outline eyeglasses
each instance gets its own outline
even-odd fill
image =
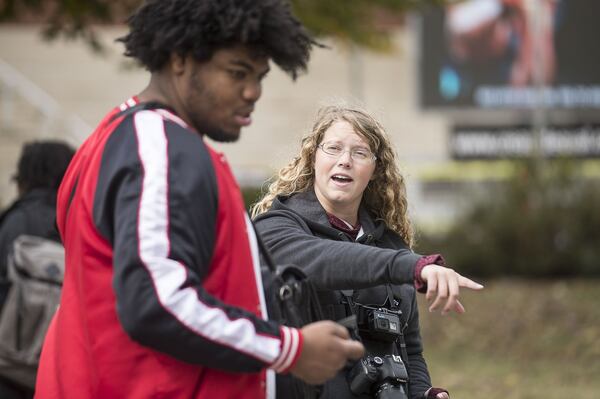
[[[340,144],[331,142],[327,142],[316,146],[321,149],[324,153],[333,157],[340,157],[343,153],[349,152],[351,157],[353,161],[360,163],[369,163],[373,162],[377,159],[375,155],[369,150],[365,148],[361,147],[355,147],[349,150],[345,150]]]

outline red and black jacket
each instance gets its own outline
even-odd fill
[[[47,335],[39,368],[36,394],[38,398],[150,398],[255,398],[273,396],[273,371],[282,372],[293,366],[301,350],[302,338],[299,331],[267,320],[255,235],[246,214],[238,187],[224,157],[210,148],[200,135],[167,109],[146,109],[128,113],[124,111],[138,102],[133,98],[108,114],[77,152],[66,174],[58,194],[57,222],[66,250],[66,272],[61,304]]]

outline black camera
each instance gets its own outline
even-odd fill
[[[367,394],[371,394],[378,399],[386,399],[390,398],[401,399],[408,399],[408,392],[407,388],[408,374],[405,366],[400,356],[396,355],[375,356],[367,355],[357,362],[348,374],[348,378],[351,392],[356,395]]]
[[[380,341],[389,342],[396,341],[402,333],[402,328],[400,314],[400,310],[395,311],[384,308],[374,307],[365,305],[357,304],[358,315],[357,316],[357,324],[361,337],[365,337]]]

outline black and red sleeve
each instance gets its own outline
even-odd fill
[[[302,338],[298,330],[264,320],[247,311],[228,305],[207,293],[201,285],[207,273],[213,252],[218,202],[218,187],[210,155],[201,137],[183,126],[165,118],[158,112],[146,110],[127,117],[119,125],[108,140],[104,150],[94,202],[94,220],[98,229],[113,247],[114,287],[119,319],[125,331],[135,340],[142,344],[187,362],[230,371],[253,372],[269,367],[281,372],[293,366],[301,350]]]

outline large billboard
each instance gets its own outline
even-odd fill
[[[533,108],[542,101],[545,107],[556,109],[600,109],[600,0],[470,0],[430,10],[423,15],[421,30],[420,86],[422,105],[426,108],[449,108],[500,109]]]

